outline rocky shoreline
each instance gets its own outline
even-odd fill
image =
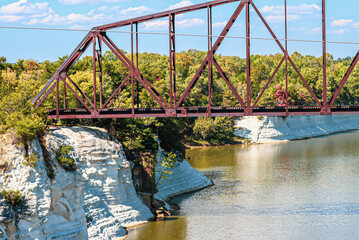
[[[252,143],[266,143],[286,141],[302,139],[323,136],[335,133],[359,129],[359,116],[355,115],[336,115],[332,116],[300,116],[278,117],[246,117],[238,118],[235,122],[235,135],[242,138],[247,139]]]
[[[126,158],[121,144],[111,137],[104,129],[88,127],[57,127],[49,130],[41,143],[36,139],[32,141],[28,152],[29,156],[37,156],[36,164],[32,166],[23,166],[26,159],[26,149],[14,143],[14,137],[9,134],[1,136],[0,157],[0,188],[8,190],[19,190],[23,198],[22,203],[15,207],[10,206],[3,198],[0,203],[0,231],[2,235],[1,239],[113,239],[124,238],[127,233],[125,228],[144,223],[153,218],[153,214],[136,192],[133,184],[131,172],[132,165]],[[177,195],[198,190],[209,186],[213,183],[201,173],[192,168],[186,161],[180,161],[175,166],[172,176],[159,186],[155,198],[166,201]],[[59,163],[57,159],[59,150],[63,146],[72,146],[72,151],[68,154],[75,160],[77,171],[66,171]],[[159,151],[158,161],[163,161],[162,151]],[[160,163],[155,171],[160,171]]]

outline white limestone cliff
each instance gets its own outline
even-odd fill
[[[184,161],[178,161],[175,166],[172,170],[172,175],[162,183],[157,186],[158,192],[155,196],[155,198],[167,201],[171,198],[182,194],[191,192],[211,186],[214,183],[209,179],[201,172],[198,171],[191,167],[187,161],[183,160]],[[158,162],[156,166],[156,183],[163,168],[161,165],[164,160],[164,152],[161,148],[157,156]]]
[[[58,127],[49,129],[42,142],[45,147],[41,147],[39,140],[33,140],[30,146],[29,154],[35,153],[38,157],[37,166],[33,167],[24,165],[25,148],[13,142],[16,138],[12,134],[1,135],[0,150],[0,190],[20,190],[25,200],[14,209],[0,197],[0,239],[120,239],[126,236],[126,227],[142,223],[153,217],[152,213],[137,194],[133,186],[131,172],[131,164],[126,158],[121,144],[114,139],[103,129],[86,127]],[[202,174],[191,167],[185,160],[177,164],[173,171],[173,175],[158,187],[157,198],[166,200],[170,197],[183,193],[197,190],[212,185],[211,181]],[[71,158],[75,159],[77,170],[72,172],[67,171],[58,163],[56,154],[59,148],[64,145],[73,147],[70,153]],[[50,179],[48,173],[54,171],[55,178]],[[162,162],[163,158],[160,151],[158,160]],[[155,171],[161,171],[159,166]]]
[[[126,236],[126,226],[144,222],[153,216],[151,212],[137,195],[133,187],[131,175],[131,165],[125,158],[122,147],[118,142],[110,138],[109,134],[101,129],[78,127],[51,129],[45,137],[46,148],[48,152],[49,161],[55,173],[55,178],[51,181],[47,175],[46,165],[40,144],[37,140],[32,141],[30,149],[39,156],[36,168],[23,166],[25,149],[11,143],[12,136],[3,136],[0,166],[7,162],[7,167],[0,177],[0,188],[10,190],[20,190],[25,198],[27,210],[21,213],[17,224],[10,214],[3,213],[10,207],[3,203],[0,209],[0,227],[8,239],[59,239],[115,239]],[[71,157],[76,160],[77,170],[73,172],[64,171],[56,159],[56,152],[63,145],[73,146]]]
[[[335,116],[300,116],[278,117],[244,117],[236,119],[235,124],[235,129],[234,134],[237,136],[242,137],[256,143],[264,143],[302,139],[312,137],[321,136],[344,131],[359,129],[359,116],[353,115],[337,115]]]

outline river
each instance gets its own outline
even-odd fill
[[[138,239],[154,240],[221,239],[321,239],[359,239],[359,131],[354,131],[324,137],[274,144],[231,146],[189,150],[187,154],[188,160],[193,167],[203,172],[215,182],[214,186],[198,192],[175,198],[174,202],[180,205],[181,209],[176,215],[162,222],[154,222],[129,230],[129,240]]]

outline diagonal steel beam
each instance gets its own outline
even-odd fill
[[[359,60],[359,50],[358,52],[354,58],[352,62],[344,76],[339,85],[337,89],[333,95],[332,99],[331,99],[329,107],[332,108],[334,104],[334,103],[345,85],[352,72],[357,64]]]
[[[186,89],[177,103],[175,107],[176,108],[180,107],[184,102],[189,95],[191,91],[195,85],[205,69],[209,63],[210,56],[215,54],[215,53],[218,49],[220,45],[223,41],[226,36],[241,12],[245,5],[243,2],[241,2],[224,28],[222,32],[215,43],[211,51],[209,52],[199,68],[196,73],[189,85]]]
[[[41,101],[37,102],[35,106],[38,107],[42,104],[42,103],[54,89],[56,87],[56,83],[53,83],[51,86],[40,100]]]
[[[140,83],[160,105],[161,107],[165,109],[170,108],[169,104],[165,101],[162,97],[148,81],[145,78],[144,79],[140,73],[138,68],[134,67],[132,63],[129,60],[121,51],[116,51],[119,50],[119,49],[111,44],[111,43],[107,41],[108,37],[109,36],[106,36],[106,40],[103,36],[100,35],[101,40],[107,45],[110,49],[119,59],[126,67],[126,68],[130,70],[130,75],[133,75]]]
[[[93,113],[93,109],[92,111],[89,107],[79,96],[73,89],[66,81],[63,81],[63,82],[67,87],[75,96],[82,104],[90,113]],[[62,80],[63,80],[61,76],[60,78]]]
[[[267,29],[270,33],[284,54],[286,54],[286,50],[285,49],[280,42],[270,27],[267,22],[254,4],[252,0],[249,0],[252,5],[252,6],[262,21],[265,25]],[[310,87],[309,85],[300,72],[291,58],[288,55],[288,59],[291,64],[305,85],[307,89],[310,93],[318,105],[318,106],[322,107],[322,105],[321,103]]]
[[[74,63],[78,60],[84,51],[88,48],[90,40],[92,39],[91,37],[91,33],[88,33],[86,36],[64,62],[56,72],[50,79],[38,94],[32,101],[34,105],[40,98],[44,93],[51,85],[56,78],[58,76],[64,71],[65,71],[72,67]],[[46,97],[41,99],[41,101],[35,106],[40,106],[44,100],[45,100],[48,95],[47,93]]]
[[[242,98],[237,91],[228,78],[218,63],[215,59],[214,56],[212,60],[211,60],[220,74],[223,79],[234,95],[236,99],[237,99],[240,104],[242,108],[245,108],[245,103]]]
[[[253,108],[257,107],[257,105],[262,96],[268,87],[270,83],[271,83],[275,76],[278,71],[283,63],[285,59],[285,56],[284,56],[273,73],[263,89],[262,90],[260,94],[256,100],[253,106]]]
[[[102,107],[99,111],[99,113],[105,108],[108,106],[110,106],[115,100],[114,96],[117,94],[118,95],[122,92],[118,92],[122,89],[123,85],[127,83],[130,76],[129,74],[121,83],[119,86],[114,92],[111,96]]]
[[[78,86],[65,72],[64,75],[70,82],[80,93],[83,97],[84,98],[88,101],[93,108],[94,108],[94,104],[87,96]]]
[[[140,72],[139,68],[134,66],[134,65],[118,48],[107,35],[105,37],[117,51],[128,64],[129,66],[128,70],[129,69],[137,80],[138,81],[144,86],[156,100],[163,108],[170,108],[170,106],[162,97],[147,79],[143,77],[143,76]],[[149,88],[151,91],[150,91],[148,90]],[[162,106],[161,104],[160,102],[162,102]],[[152,90],[153,95],[151,92]]]

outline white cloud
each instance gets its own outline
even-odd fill
[[[342,29],[336,30],[331,31],[333,32],[331,33],[338,34],[343,34],[349,30],[345,28]]]
[[[315,34],[313,33],[318,33],[322,31],[322,28],[318,27],[316,28],[312,28],[310,31],[310,33]]]
[[[104,4],[111,3],[126,2],[126,0],[59,0],[59,2],[68,5],[86,4]]]
[[[289,6],[287,8],[287,17],[289,21],[293,21],[298,20],[302,18],[302,15],[313,15],[321,11],[321,9],[318,5],[314,4],[303,4],[299,5]],[[280,5],[272,6],[267,5],[260,9],[262,13],[268,15],[264,17],[268,22],[275,23],[280,23],[284,21],[285,20],[284,11],[284,5]]]
[[[178,22],[175,24],[179,27],[190,27],[204,24],[206,22],[202,19],[197,18],[194,18],[190,19],[185,19]]]
[[[189,0],[185,0],[183,1],[182,1],[176,4],[170,6],[165,10],[170,10],[180,8],[189,6],[195,4],[191,1]]]
[[[24,19],[25,18],[21,16],[11,15],[2,15],[4,16],[0,16],[0,21],[9,22],[16,22],[20,21]]]
[[[153,11],[152,9],[146,6],[142,5],[138,7],[130,7],[126,9],[120,11],[120,14],[123,15],[127,15],[131,14],[131,16],[138,15],[139,15]]]
[[[217,22],[213,24],[213,27],[223,27],[229,22],[225,21],[222,21],[224,22]]]
[[[338,27],[346,26],[352,23],[354,21],[351,19],[340,19],[338,20],[334,20],[331,24],[331,26],[340,26]]]
[[[306,27],[302,26],[304,27],[293,28],[289,28],[290,31],[305,31],[306,29]]]
[[[186,28],[201,25],[205,23],[206,22],[202,19],[196,18],[191,18],[189,19],[185,19],[176,22],[176,27],[182,28]],[[167,24],[169,24],[168,20],[158,20],[154,21],[144,22],[145,28],[146,30],[150,29],[153,30],[157,30],[162,29],[160,30],[168,29],[169,25]]]
[[[19,14],[23,15],[27,15],[42,14],[42,13],[52,11],[49,7],[49,3],[48,2],[34,3],[29,3],[28,0],[20,0],[20,1],[12,3],[5,5],[0,8],[0,14],[15,15]]]
[[[265,16],[265,18],[268,22],[275,23],[280,23],[284,21],[285,20],[285,16],[283,15],[284,16],[278,15],[267,15],[269,16]],[[297,15],[287,15],[288,22],[289,21],[291,21],[300,19],[301,18]]]
[[[145,25],[145,29],[153,29],[151,30],[155,29],[157,30],[160,29],[164,29],[170,27],[168,26],[169,22],[168,20],[157,20],[155,21],[151,21],[142,23]]]
[[[354,22],[352,26],[355,28],[358,28],[359,30],[359,22],[355,22],[355,24]]]
[[[35,22],[35,20],[31,21],[32,19],[41,18],[45,17],[54,12],[51,7],[49,7],[49,2],[32,3],[27,0],[19,0],[19,1],[5,5],[1,7],[0,8],[0,21],[7,22],[18,22],[22,21],[29,22]]]
[[[82,28],[87,28],[111,22],[119,21],[123,19],[131,18],[149,13],[155,10],[143,5],[136,7],[130,7],[122,10],[120,6],[102,6],[91,10],[86,13],[73,12],[66,15],[61,15],[53,11],[47,2],[32,4],[27,2],[31,0],[20,0],[18,2],[4,6],[0,8],[0,21],[5,22],[21,22],[22,24],[31,25],[39,24],[46,25],[61,25],[82,26]],[[14,14],[1,14],[3,11],[8,11]]]
[[[320,7],[316,4],[300,4],[302,5],[291,6],[287,6],[287,13],[290,14],[300,14],[298,15],[307,14],[311,14],[316,13],[321,11],[321,7]],[[284,5],[270,6],[267,5],[262,8],[261,7],[261,12],[265,14],[278,15],[284,15]]]

